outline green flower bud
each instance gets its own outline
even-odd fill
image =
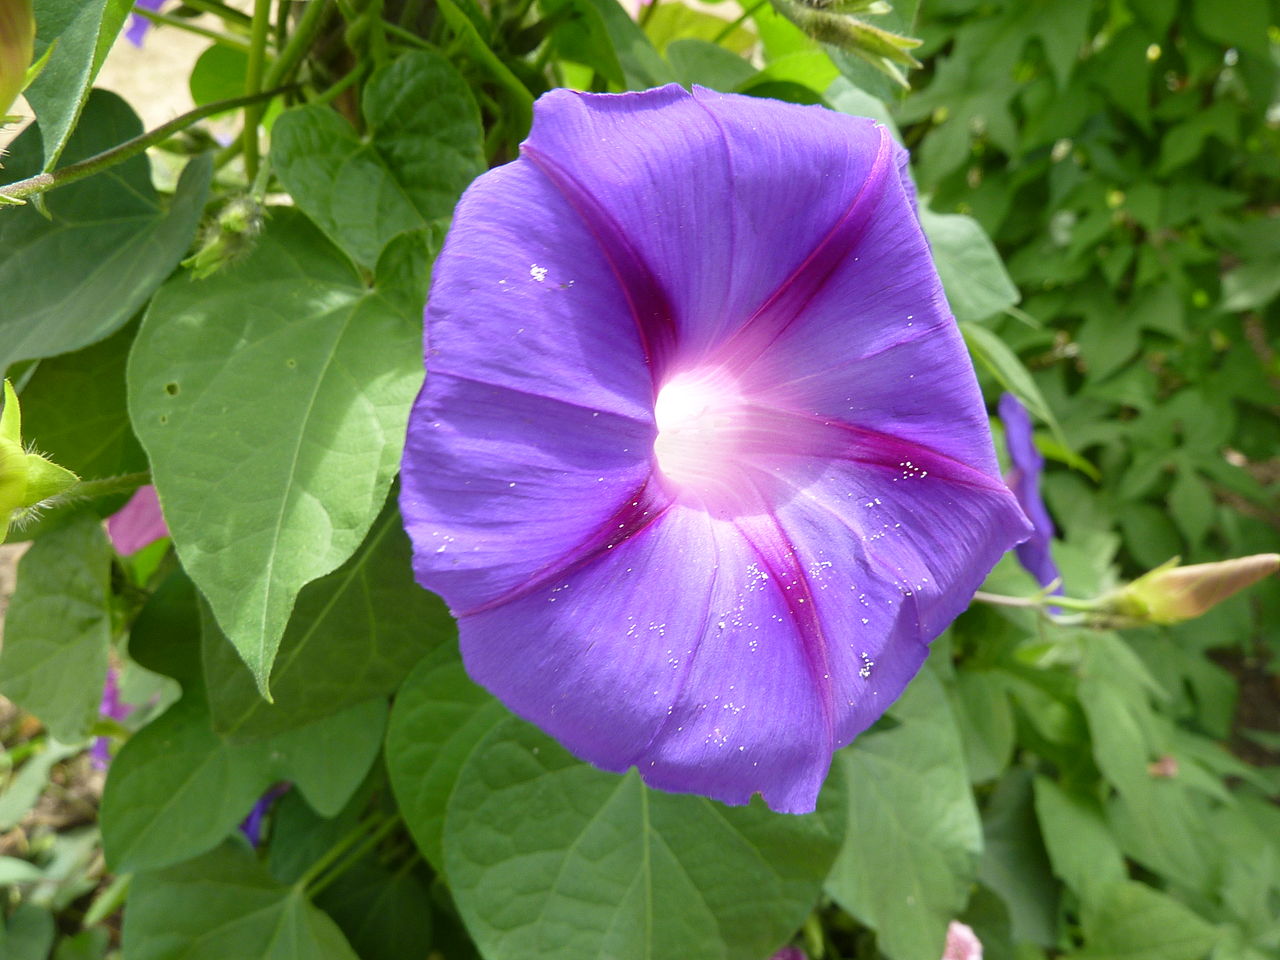
[[[0,414],[0,542],[4,539],[15,516],[47,504],[68,491],[79,482],[79,478],[70,471],[37,454],[24,449],[21,438],[21,414],[17,396],[10,382],[4,380],[4,407]]]
[[[1179,567],[1177,558],[1145,574],[1108,597],[1104,605],[1110,612],[1132,620],[1163,625],[1174,624],[1200,616],[1224,600],[1280,570],[1280,554],[1270,553],[1216,562]]]
[[[34,50],[35,28],[31,0],[0,0],[0,117],[4,116],[25,86],[28,68],[31,63]]]

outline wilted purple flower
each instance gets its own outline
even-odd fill
[[[136,47],[141,47],[145,35],[152,28],[152,21],[134,12],[125,31],[125,38]],[[164,4],[166,0],[135,0],[135,6],[152,11],[158,11]]]
[[[163,517],[155,487],[146,484],[138,489],[124,507],[108,518],[107,525],[108,534],[117,552],[122,555],[129,555],[159,539],[168,536],[169,532]]]
[[[1040,480],[1045,460],[1034,444],[1031,421],[1028,412],[1014,394],[1004,393],[998,404],[998,412],[1005,430],[1006,445],[1012,469],[1005,479],[1034,528],[1030,537],[1016,547],[1016,555],[1023,566],[1045,587],[1061,579],[1051,553],[1051,543],[1056,531],[1040,493]],[[1062,593],[1060,585],[1053,593]]]
[[[117,667],[110,665],[107,670],[99,711],[100,716],[117,721],[125,719],[132,711],[132,706],[123,703],[120,698]],[[110,760],[110,737],[96,737],[90,751],[90,759],[93,766],[100,770],[106,770]]]
[[[252,846],[256,848],[261,842],[262,827],[266,816],[277,799],[289,791],[293,784],[287,783],[278,783],[269,788],[255,804],[240,825],[241,832]]]
[[[983,960],[983,946],[976,934],[968,925],[953,920],[949,925],[945,945],[944,953],[941,960]]]
[[[917,221],[904,153],[877,124],[820,109],[674,86],[640,93],[602,96],[556,90],[541,98],[519,160],[481,176],[464,195],[436,269],[427,314],[427,381],[410,418],[401,501],[419,582],[443,595],[459,619],[462,654],[472,676],[575,753],[610,771],[636,766],[649,785],[743,804],[758,790],[775,811],[812,811],[833,752],[880,716],[921,666],[930,641],[966,606],[987,571],[1026,531],[1026,522],[998,473],[980,394]]]

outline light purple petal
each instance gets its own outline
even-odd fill
[[[1028,412],[1013,394],[1004,393],[999,401],[998,412],[1005,429],[1006,445],[1012,469],[1006,480],[1034,528],[1031,537],[1015,548],[1018,559],[1043,587],[1060,580],[1060,573],[1051,553],[1051,544],[1056,531],[1040,492],[1040,480],[1045,460],[1034,444],[1032,424]],[[1054,592],[1062,593],[1060,585]]]
[[[141,47],[145,36],[153,25],[150,20],[135,13],[131,15],[129,23],[125,31],[125,38],[136,47]],[[166,0],[135,0],[135,6],[152,11],[158,11],[163,5]]]
[[[154,485],[146,485],[139,488],[125,505],[108,519],[107,528],[109,536],[117,552],[122,555],[129,555],[158,540],[169,535]]]
[[[650,785],[745,804],[756,791],[777,811],[811,811],[835,750],[880,716],[919,669],[930,641],[961,611],[1000,554],[1026,535],[1027,523],[997,472],[981,398],[918,225],[903,154],[877,125],[826,111],[672,86],[640,94],[604,96],[555,91],[540,100],[521,160],[481,177],[463,199],[437,266],[427,313],[427,381],[411,418],[400,497],[419,582],[443,595],[458,617],[464,659],[473,677],[580,756],[611,770],[636,766]]]
[[[780,948],[769,960],[808,960],[808,956],[799,947],[791,946]]]
[[[122,702],[120,698],[117,667],[109,666],[106,673],[99,711],[100,716],[115,720],[124,720],[132,712],[133,707]],[[100,770],[106,770],[110,760],[110,737],[96,737],[90,751],[90,758],[93,766]]]

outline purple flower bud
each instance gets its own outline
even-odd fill
[[[808,960],[807,956],[801,948],[794,946],[787,946],[778,950],[769,960]]]
[[[519,160],[479,177],[463,197],[435,269],[426,320],[426,383],[410,417],[400,500],[419,582],[443,595],[459,620],[461,651],[471,676],[581,757],[610,771],[636,767],[648,784],[742,804],[758,791],[775,811],[811,811],[834,753],[885,711],[922,665],[930,642],[963,610],[998,557],[1030,529],[997,469],[985,409],[918,221],[905,151],[875,122],[819,109],[674,85],[641,93],[595,95],[556,90],[541,98]]]
[[[1034,528],[1031,536],[1015,548],[1017,558],[1044,588],[1060,580],[1060,574],[1051,554],[1051,544],[1056,531],[1040,493],[1040,480],[1045,460],[1034,444],[1031,420],[1025,408],[1013,394],[1005,393],[999,401],[998,412],[1005,429],[1006,446],[1012,468],[1006,480]],[[1053,593],[1062,593],[1060,585]]]

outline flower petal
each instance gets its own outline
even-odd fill
[[[497,602],[575,564],[606,529],[634,532],[657,514],[655,491],[647,490],[654,428],[625,417],[433,370],[413,410],[412,419],[423,426],[408,433],[402,471],[400,505],[406,528],[415,546],[414,569],[419,580],[441,594],[457,615]]]
[[[830,737],[805,650],[792,629],[787,605],[755,549],[731,521],[716,520],[703,511],[677,504],[649,528],[551,586],[459,621],[460,637],[467,670],[515,711],[548,731],[576,754],[607,769],[622,771],[634,764],[650,785],[708,795],[732,803],[745,803],[759,790],[775,810],[811,811],[830,762]]]
[[[670,305],[672,327],[655,329],[650,339],[689,362],[720,345],[799,267],[861,194],[883,146],[881,130],[872,121],[843,115],[824,109],[721,94],[696,87],[692,94],[673,84],[655,91],[599,98],[557,89],[538,102],[538,122],[521,152],[573,198],[607,246],[625,237],[625,259],[646,265]],[[671,357],[653,356],[659,370]]]

